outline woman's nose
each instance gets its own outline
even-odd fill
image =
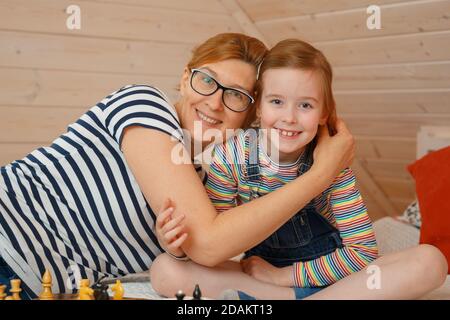
[[[206,103],[210,109],[216,111],[220,111],[224,109],[224,107],[222,99],[223,90],[221,89],[220,89],[210,96],[208,96],[208,98],[206,101]]]

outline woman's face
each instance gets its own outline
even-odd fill
[[[223,90],[219,89],[213,94],[208,96],[202,95],[193,90],[190,83],[191,77],[191,70],[185,70],[180,85],[180,93],[181,97],[179,101],[176,105],[182,128],[186,130],[191,134],[191,138],[197,142],[201,141],[203,148],[214,140],[211,135],[220,132],[224,140],[226,129],[236,129],[241,127],[251,106],[245,112],[234,112],[225,106],[222,99]],[[196,68],[202,71],[208,77],[201,80],[206,81],[212,81],[209,76],[225,87],[234,88],[247,93],[252,97],[256,78],[256,72],[254,66],[240,60],[231,59],[203,65]]]

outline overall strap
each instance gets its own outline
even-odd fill
[[[313,163],[313,154],[316,144],[316,138],[314,138],[306,147],[304,153],[302,154],[298,170],[298,175],[300,175],[304,173],[310,169]]]
[[[246,167],[245,173],[247,181],[255,182],[259,182],[260,178],[259,156],[258,137],[258,131],[255,129],[249,129],[245,139],[245,143],[248,151],[245,155],[245,163]]]

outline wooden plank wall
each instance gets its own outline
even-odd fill
[[[371,215],[376,218],[386,215],[398,215],[415,197],[414,182],[404,167],[416,158],[416,135],[420,125],[435,125],[450,126],[450,0],[405,1],[393,0],[239,0],[242,6],[260,31],[272,45],[285,38],[293,37],[310,41],[326,54],[334,68],[335,76],[334,89],[338,106],[338,113],[346,120],[356,137],[358,163],[355,167],[363,194]],[[369,16],[366,11],[368,5],[379,5],[381,10],[381,30],[369,30],[366,26],[366,20]],[[390,203],[387,207],[382,203]]]
[[[79,0],[75,1],[57,0],[0,0],[0,165],[22,157],[35,148],[49,143],[64,131],[69,124],[102,98],[126,84],[135,83],[144,83],[156,85],[170,94],[171,99],[176,99],[176,86],[193,47],[210,36],[222,32],[242,32],[238,23],[227,13],[219,2],[198,0],[183,1],[173,0]],[[81,30],[69,30],[66,26],[67,15],[66,8],[74,3],[81,8]]]
[[[227,31],[243,31],[261,35],[262,40],[271,45],[284,38],[295,37],[309,41],[324,51],[335,69],[334,89],[339,113],[349,125],[357,140],[357,160],[354,167],[370,214],[375,219],[387,215],[398,215],[414,198],[414,182],[404,167],[416,158],[416,134],[420,125],[450,125],[450,0],[191,0],[187,1],[169,0],[0,0],[0,125],[0,165],[21,157],[34,148],[49,143],[90,106],[109,93],[128,83],[145,83],[156,84],[176,99],[175,85],[194,45],[214,34]],[[81,7],[81,30],[68,30],[65,25],[68,15],[65,10],[72,3]],[[381,7],[381,30],[370,30],[366,27],[367,7],[374,4]]]

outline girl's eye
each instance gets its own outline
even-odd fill
[[[278,105],[282,104],[282,101],[279,99],[273,99],[269,101],[271,104],[275,104]]]
[[[301,108],[308,109],[309,109],[314,107],[309,103],[303,102],[305,103],[301,103],[300,106]]]

